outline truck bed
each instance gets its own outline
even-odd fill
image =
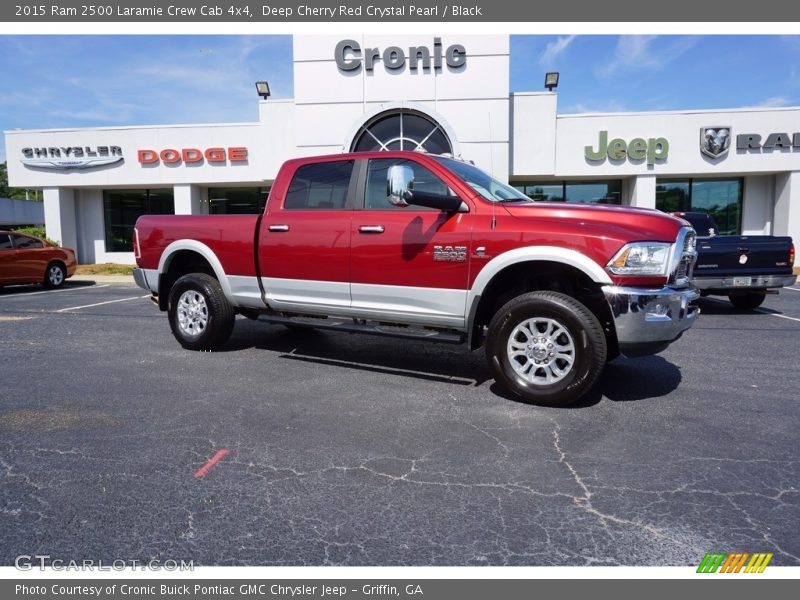
[[[187,240],[207,246],[225,267],[228,275],[255,277],[257,273],[255,259],[255,238],[260,215],[144,215],[137,220],[136,227],[142,254],[138,264],[144,269],[159,269],[159,258],[170,244],[179,240]]]

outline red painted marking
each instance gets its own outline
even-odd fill
[[[206,475],[215,464],[225,456],[229,453],[229,449],[223,448],[215,453],[205,464],[194,473],[194,478],[201,478]]]

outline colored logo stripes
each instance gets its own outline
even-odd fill
[[[696,572],[701,573],[739,573],[740,571],[746,573],[763,573],[773,556],[773,553],[754,553],[752,554],[746,553],[707,553],[698,567]]]

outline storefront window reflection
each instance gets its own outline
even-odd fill
[[[132,236],[135,223],[139,216],[146,214],[174,214],[174,198],[172,189],[160,189],[146,190],[137,189],[133,190],[104,190],[103,195],[104,203],[105,243],[107,252],[132,252]]]
[[[685,179],[683,180],[657,180],[656,197],[656,208],[668,213],[679,211],[688,212],[702,212],[712,215],[719,227],[721,235],[738,235],[741,229],[742,191],[742,179],[709,180],[695,179]]]
[[[514,186],[535,201],[564,201],[576,203],[621,204],[621,181],[617,180],[601,181],[594,181],[523,183],[518,183]]]
[[[262,187],[235,187],[231,188],[208,188],[209,214],[260,214],[264,209],[270,188]]]

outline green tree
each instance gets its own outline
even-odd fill
[[[26,190],[22,188],[13,188],[8,186],[8,175],[6,162],[2,162],[0,165],[0,198],[26,199]],[[41,200],[41,195],[38,190],[28,190],[27,198],[33,200]]]

